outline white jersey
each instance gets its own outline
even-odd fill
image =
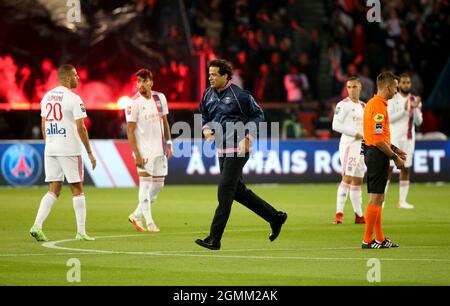
[[[166,98],[164,94],[153,91],[150,99],[145,98],[139,92],[134,96],[131,103],[125,111],[127,122],[136,122],[135,135],[138,149],[142,157],[152,157],[164,155],[164,130],[162,116],[163,116],[168,114],[168,107]]]
[[[353,142],[357,133],[363,135],[363,122],[365,102],[360,101],[357,103],[354,102],[348,97],[341,101],[336,105],[335,114],[334,114],[332,126],[334,130],[342,134],[341,136],[340,143],[348,144]]]
[[[393,144],[398,146],[397,142],[400,140],[415,140],[415,130],[414,125],[420,125],[423,120],[422,113],[420,107],[412,108],[412,102],[417,98],[409,93],[405,98],[400,93],[396,93],[393,98],[388,101],[388,113],[390,122],[391,138]]]
[[[58,86],[45,94],[41,102],[41,116],[45,118],[45,131],[46,135],[45,152],[45,156],[78,156],[82,154],[82,143],[77,130],[76,120],[88,117],[87,116],[83,103],[80,97],[64,86]]]

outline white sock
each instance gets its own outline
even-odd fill
[[[160,192],[164,185],[165,178],[153,178],[150,190],[151,203],[153,203],[156,199],[159,192]]]
[[[399,202],[402,203],[406,202],[406,199],[408,194],[410,182],[409,180],[400,180],[399,185],[400,183],[399,194]]]
[[[136,208],[132,214],[135,218],[139,219],[144,218],[143,212],[141,206],[140,202],[138,202],[138,204]]]
[[[50,213],[51,209],[53,205],[56,201],[57,197],[54,193],[50,192],[49,192],[45,194],[41,200],[39,209],[35,220],[34,225],[40,229],[42,229],[44,223]]]
[[[139,190],[139,206],[147,224],[153,223],[153,221],[151,211],[150,192],[152,181],[153,180],[149,177],[140,177]]]
[[[387,193],[389,188],[390,180],[387,180],[386,187],[385,185],[384,198],[384,202],[383,200],[382,206],[384,209],[386,199],[387,197]]]
[[[350,197],[354,211],[359,217],[362,217],[363,216],[362,209],[362,191],[361,186],[357,186],[353,185],[350,188]]]
[[[337,206],[336,213],[343,213],[344,211],[345,202],[346,202],[348,196],[350,185],[347,184],[343,182],[341,182],[338,188],[337,195]]]
[[[86,234],[85,226],[86,220],[86,202],[84,194],[81,194],[81,195],[73,197],[73,207],[75,212],[77,224],[77,233],[84,235]]]

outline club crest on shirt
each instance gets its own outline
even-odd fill
[[[379,113],[378,113],[373,117],[375,118],[373,118],[376,123],[380,123],[384,122],[384,118],[385,119],[383,114]]]
[[[80,107],[80,108],[82,112],[86,112],[86,110],[83,104],[81,102]]]
[[[340,107],[337,107],[335,111],[335,114],[338,115],[340,111]]]
[[[127,115],[131,115],[132,110],[131,107],[132,106],[128,106],[126,110],[127,114]]]

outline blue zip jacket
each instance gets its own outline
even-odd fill
[[[203,93],[200,109],[202,116],[202,129],[209,128],[215,132],[215,137],[216,145],[219,150],[232,150],[237,148],[240,141],[247,135],[256,138],[258,134],[259,123],[265,121],[264,113],[251,94],[247,91],[242,89],[238,86],[229,82],[227,85],[218,92],[209,86]],[[241,123],[245,125],[251,122],[255,123],[247,125],[243,132],[239,132],[234,128],[230,128],[230,124]],[[218,131],[219,126],[223,129],[223,138]]]

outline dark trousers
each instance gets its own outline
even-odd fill
[[[249,209],[271,224],[277,220],[277,210],[246,187],[243,182],[242,173],[243,168],[249,158],[248,154],[244,157],[219,157],[220,171],[220,181],[218,187],[218,198],[219,204],[215,212],[210,231],[210,237],[216,241],[220,241],[224,231],[231,212],[231,207],[234,200],[235,200]]]

